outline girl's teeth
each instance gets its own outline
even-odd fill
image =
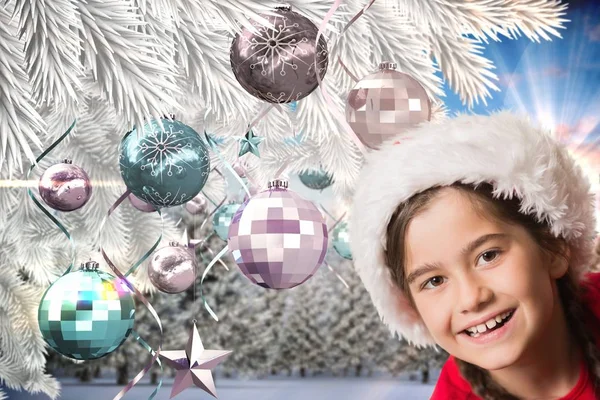
[[[482,333],[486,331],[487,329],[485,324],[479,324],[481,325],[477,325],[477,331],[480,333]]]
[[[502,321],[502,317],[499,315],[495,317],[495,321],[499,323],[503,322]]]
[[[491,329],[495,327],[496,325],[496,320],[494,319],[489,319],[491,320],[487,321],[485,325],[486,325],[488,329]]]

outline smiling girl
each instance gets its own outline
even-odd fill
[[[350,223],[350,240],[355,266],[381,318],[391,331],[416,346],[439,346],[450,354],[431,398],[444,400],[501,399],[539,399],[590,400],[600,398],[600,276],[590,271],[595,235],[594,199],[588,181],[567,151],[548,134],[525,119],[503,112],[487,116],[461,116],[443,123],[422,125],[388,143],[368,156],[356,189]]]

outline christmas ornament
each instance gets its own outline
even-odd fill
[[[227,241],[229,229],[232,220],[235,214],[241,205],[234,202],[230,202],[229,204],[221,206],[213,216],[213,228],[215,232],[222,240]]]
[[[304,171],[299,174],[299,177],[302,183],[307,187],[311,189],[318,190],[322,190],[330,186],[333,181],[332,176],[322,169],[315,171]]]
[[[156,208],[151,204],[145,202],[137,197],[132,193],[128,195],[128,197],[132,206],[140,211],[145,212],[152,212],[156,211]]]
[[[255,136],[252,130],[249,130],[243,139],[240,139],[240,144],[239,157],[241,157],[247,153],[250,152],[257,157],[261,157],[258,150],[258,145],[265,139],[261,137]]]
[[[328,66],[328,53],[326,40],[321,35],[317,46],[316,41],[318,29],[309,19],[291,10],[291,6],[276,7],[275,15],[261,15],[275,26],[273,30],[255,21],[252,22],[255,33],[244,27],[234,38],[230,52],[230,60],[234,75],[243,88],[256,97],[271,103],[287,103],[299,100],[307,96],[318,86],[317,73],[323,80]],[[316,52],[317,67],[315,72],[315,54]]]
[[[377,149],[381,143],[415,125],[431,119],[431,103],[424,88],[417,81],[407,74],[396,71],[396,63],[384,62],[379,65],[379,71],[369,75],[359,81],[349,93],[346,106],[346,120],[363,144],[372,149]]]
[[[134,323],[135,306],[132,294],[126,283],[115,277],[98,269],[98,263],[90,261],[82,265],[80,270],[63,275],[47,289],[40,303],[38,313],[39,326],[43,337],[50,347],[64,356],[80,360],[96,359],[105,356],[119,347],[131,333]]]
[[[92,192],[92,188],[89,176],[81,167],[72,164],[71,160],[66,159],[61,163],[53,165],[46,170],[40,178],[38,185],[40,195],[46,204],[53,209],[60,211],[73,211],[78,209],[85,205],[90,199]]]
[[[170,397],[172,398],[179,394],[193,384],[210,394],[216,398],[216,390],[211,370],[224,361],[232,352],[227,350],[205,350],[203,345],[195,323],[193,329],[187,344],[185,350],[160,351],[160,358],[168,365],[177,370]]]
[[[338,224],[334,229],[332,235],[332,240],[333,246],[336,252],[342,257],[349,260],[353,260],[352,259],[349,242],[349,232],[347,222],[343,221]]]
[[[239,177],[244,178],[246,177],[247,164],[245,163],[240,159],[239,159],[234,162],[233,167],[234,171],[237,173]]]
[[[163,119],[164,132],[158,121],[152,120],[143,126],[143,132],[138,132],[137,127],[122,140],[121,146],[120,163],[121,176],[129,190],[136,196],[142,200],[157,207],[168,207],[182,204],[190,200],[200,192],[207,180],[210,170],[210,161],[207,148],[198,134],[190,127],[180,122]]]
[[[207,202],[205,196],[200,193],[195,197],[189,201],[185,204],[185,207],[188,212],[193,215],[199,214],[205,211],[206,210]]]
[[[183,292],[193,284],[195,279],[196,259],[195,255],[186,245],[185,247],[176,242],[171,242],[169,246],[157,250],[153,255],[148,266],[148,271],[149,279],[156,288],[165,293],[173,294]]]
[[[317,270],[324,260],[327,249],[328,239],[327,227],[323,216],[314,204],[291,191],[287,190],[287,180],[274,180],[269,183],[269,189],[254,196],[242,205],[233,218],[229,231],[229,249],[243,274],[254,283],[263,287],[277,289],[288,289],[299,285],[309,279]]]

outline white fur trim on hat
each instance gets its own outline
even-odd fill
[[[391,140],[382,145],[381,149],[368,153],[356,187],[349,223],[351,249],[355,267],[381,318],[393,333],[418,346],[435,345],[433,340],[418,314],[400,288],[393,282],[389,269],[385,264],[384,251],[387,226],[398,205],[418,193],[434,186],[444,186],[459,182],[470,184],[488,182],[494,184],[494,197],[509,198],[515,193],[521,200],[521,212],[535,215],[539,221],[547,220],[554,235],[564,237],[570,245],[571,255],[570,271],[579,281],[591,264],[595,235],[594,196],[591,192],[589,181],[564,147],[543,130],[532,125],[528,118],[515,116],[507,111],[489,115],[462,115],[438,124],[427,123],[396,137],[398,144]]]

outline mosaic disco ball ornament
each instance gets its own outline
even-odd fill
[[[333,182],[332,176],[322,169],[317,171],[304,171],[299,174],[299,178],[302,183],[307,187],[311,189],[318,190],[323,190],[330,186]]]
[[[335,250],[340,256],[348,260],[352,260],[352,254],[351,256],[349,237],[349,232],[347,222],[343,221],[338,224],[333,230],[332,235],[332,243]]]
[[[346,120],[363,144],[372,149],[377,149],[385,141],[420,123],[431,120],[431,103],[423,86],[409,75],[396,70],[396,63],[384,62],[379,65],[379,71],[369,75],[359,81],[349,93],[346,105]]]
[[[61,163],[53,165],[46,170],[42,175],[38,183],[38,187],[40,195],[44,202],[54,210],[67,212],[76,210],[82,207],[91,199],[92,187],[90,179],[86,172],[79,166],[72,164],[71,160],[66,159]]]
[[[230,60],[233,72],[240,85],[253,96],[271,103],[288,103],[297,101],[307,96],[318,87],[317,72],[322,81],[328,66],[328,54],[326,41],[322,35],[317,44],[316,39],[318,31],[317,26],[305,17],[293,11],[287,6],[276,7],[275,15],[260,15],[274,25],[274,29],[267,27],[255,21],[251,22],[256,31],[255,33],[246,28],[235,36],[230,51]]]
[[[44,294],[38,310],[38,322],[43,337],[49,346],[59,353],[67,357],[79,360],[88,360],[100,358],[116,350],[127,338],[133,329],[135,308],[133,296],[126,283],[115,277],[98,269],[98,264],[92,261],[84,264],[80,270],[66,274],[53,283]]]
[[[200,136],[190,127],[180,122],[161,119],[164,131],[157,120],[152,120],[143,125],[143,133],[135,129],[127,134],[121,143],[120,154],[120,165],[121,175],[128,189],[139,199],[156,207],[169,207],[182,204],[194,198],[202,189],[207,181],[210,170],[210,162],[208,150]]]
[[[287,191],[287,180],[274,180],[269,183],[269,189],[255,195],[241,206],[231,222],[228,245],[232,255],[243,274],[252,282],[262,287],[274,289],[288,289],[300,285],[314,275],[323,262],[327,251],[328,237],[327,227],[324,217],[315,205],[292,191]]]
[[[236,213],[241,206],[242,205],[238,203],[232,202],[228,204],[221,206],[213,216],[213,228],[215,232],[222,240],[227,241],[231,222]]]

